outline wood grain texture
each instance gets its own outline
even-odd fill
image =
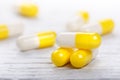
[[[14,13],[13,5],[20,2],[25,1],[23,0],[1,0],[0,3],[0,8],[1,12],[0,17],[0,22],[6,22],[18,20],[22,20],[25,24],[25,30],[24,34],[27,35],[35,32],[47,30],[54,30],[58,33],[64,31],[65,31],[65,29],[64,24],[69,17],[76,11],[79,9],[85,9],[92,13],[91,16],[92,16],[91,21],[95,21],[102,18],[107,17],[111,17],[115,20],[117,25],[114,27],[116,27],[113,33],[106,36],[103,36],[102,43],[101,47],[99,49],[99,53],[95,60],[94,60],[89,64],[85,67],[81,69],[76,69],[72,68],[69,64],[64,67],[55,67],[52,63],[50,57],[52,51],[56,49],[56,47],[55,46],[50,48],[43,49],[31,50],[26,52],[22,52],[17,48],[16,43],[16,37],[0,41],[0,80],[52,80],[65,80],[63,79],[71,80],[75,79],[76,80],[80,80],[78,79],[85,80],[114,80],[119,80],[120,78],[120,28],[119,17],[120,11],[117,10],[119,9],[115,9],[119,6],[119,0],[105,0],[99,0],[101,1],[93,0],[88,1],[76,0],[72,1],[68,0],[62,0],[58,1],[54,0],[30,0],[38,4],[41,10],[41,12],[38,17],[37,19],[31,19],[25,18],[19,15],[15,12]],[[105,4],[107,1],[111,1],[107,5]],[[95,9],[98,7],[99,11]],[[95,3],[90,3],[90,2],[94,2]],[[103,7],[106,6],[105,8]]]

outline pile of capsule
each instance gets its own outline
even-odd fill
[[[88,12],[83,11],[75,15],[71,20],[66,23],[66,28],[68,31],[69,32],[64,32],[59,34],[55,34],[57,33],[53,31],[46,31],[37,33],[27,36],[21,36],[17,39],[16,43],[18,47],[21,51],[25,51],[33,49],[37,49],[49,47],[54,46],[57,41],[58,49],[53,52],[52,53],[51,57],[52,63],[59,67],[62,66],[66,65],[67,63],[71,63],[72,66],[76,68],[81,68],[89,63],[93,59],[95,58],[98,52],[98,49],[96,49],[100,46],[101,42],[101,35],[107,34],[111,32],[112,32],[114,25],[114,21],[113,23],[112,19],[107,19],[101,20],[95,23],[91,24],[86,24],[88,21],[89,17]],[[0,39],[4,39],[10,37],[20,35],[23,33],[24,29],[24,24],[19,22],[18,23],[12,24],[0,24]],[[18,12],[22,15],[28,17],[36,17],[38,13],[38,7],[34,4],[23,4],[18,6]]]
[[[101,20],[98,22],[90,24],[92,23],[85,24],[88,22],[89,16],[87,12],[80,12],[78,16],[77,16],[66,24],[66,27],[69,32],[62,33],[58,35],[57,39],[57,43],[59,47],[59,48],[52,53],[51,58],[51,59],[53,63],[54,64],[59,67],[66,65],[68,63],[69,63],[75,68],[81,68],[85,66],[89,63],[94,59],[95,59],[95,58],[98,53],[98,49],[101,43],[101,35],[104,35],[109,33],[112,32],[112,31],[114,27],[114,23],[112,19],[107,19]]]

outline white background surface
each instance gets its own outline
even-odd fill
[[[116,24],[114,32],[111,34],[103,37],[103,41],[100,50],[99,54],[95,60],[87,66],[81,69],[74,69],[68,66],[57,68],[52,64],[50,59],[50,55],[53,50],[55,50],[55,47],[45,49],[33,50],[25,52],[20,52],[15,43],[16,38],[11,38],[1,41],[0,42],[0,79],[4,78],[17,79],[41,79],[45,80],[46,79],[50,80],[59,79],[63,80],[64,79],[92,79],[119,79],[120,77],[120,33],[119,29],[120,25],[120,11],[119,9],[120,5],[120,1],[118,0],[26,0],[29,2],[33,2],[37,4],[40,8],[40,12],[37,18],[27,18],[23,17],[16,13],[15,3],[16,4],[26,1],[24,0],[0,0],[0,23],[9,23],[14,22],[20,20],[24,22],[25,24],[25,30],[24,34],[28,34],[41,31],[50,30],[54,30],[58,33],[64,31],[65,31],[65,29],[64,25],[68,18],[74,14],[79,10],[85,10],[89,12],[90,14],[90,22],[94,22],[101,19],[108,18],[113,18]]]

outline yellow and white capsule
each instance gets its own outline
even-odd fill
[[[23,4],[18,4],[20,5],[16,6],[19,13],[24,16],[31,17],[36,17],[38,13],[39,9],[38,11],[38,6],[36,4],[32,3],[21,3]]]
[[[79,29],[75,31],[79,32],[77,31],[81,32],[79,31],[84,32],[96,32],[102,35],[107,34],[113,31],[114,27],[114,21],[111,19],[103,19],[105,20],[101,20],[97,23],[89,24],[83,26],[79,26]]]
[[[57,38],[57,42],[60,47],[68,48],[72,48],[87,49],[91,49],[98,48],[100,46],[101,42],[101,36],[97,33],[90,33],[76,32],[65,32],[67,33],[63,33],[59,34]]]
[[[27,50],[39,48],[43,48],[53,46],[55,43],[56,37],[56,33],[52,31],[49,31],[45,32],[41,32],[35,35],[26,36],[22,36],[17,39],[17,46],[22,50]]]
[[[15,22],[17,23],[5,24],[0,24],[0,39],[4,39],[10,37],[16,36],[22,34],[23,32],[23,26],[25,26],[21,23]]]
[[[82,26],[86,24],[89,20],[89,16],[88,12],[84,11],[81,11],[77,13],[78,14],[69,20],[71,21],[68,21],[66,26],[67,28],[67,30],[72,31],[76,31],[77,30]]]

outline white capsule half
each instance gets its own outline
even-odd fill
[[[87,24],[85,25],[80,27],[77,31],[80,32],[97,32],[98,34],[102,34],[102,29],[100,24],[98,23],[89,23],[91,24]]]
[[[14,22],[16,23],[6,24],[0,24],[0,39],[4,39],[10,37],[17,36],[23,33],[24,29],[24,24],[21,22]]]
[[[29,36],[22,36],[17,39],[17,45],[20,49],[21,50],[26,50],[35,49],[39,47],[39,38],[35,35],[31,35]]]
[[[22,22],[18,22],[16,23],[8,24],[7,27],[8,25],[9,35],[10,36],[16,36],[22,34],[24,31],[24,24]]]
[[[89,15],[88,12],[84,11],[80,11],[77,15],[74,16],[67,22],[66,27],[68,31],[78,31],[76,30],[80,29],[80,27],[87,23],[89,19]]]
[[[73,17],[75,18],[71,18],[70,22],[69,20],[66,26],[69,31],[76,31],[81,27],[79,26],[83,26],[85,23],[81,17],[77,16]]]

